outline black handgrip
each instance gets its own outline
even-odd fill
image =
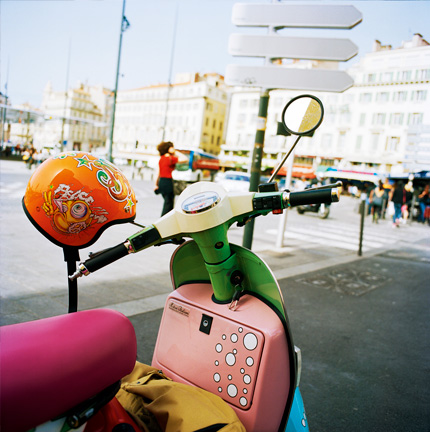
[[[309,189],[305,191],[295,192],[291,192],[289,198],[289,203],[291,207],[295,206],[312,204],[325,203],[326,204],[339,201],[339,193],[337,188],[330,188],[328,189],[323,189],[315,190]]]
[[[103,267],[108,265],[125,256],[129,254],[129,250],[126,245],[127,244],[121,243],[121,244],[105,250],[86,260],[83,264],[87,270],[91,273]]]

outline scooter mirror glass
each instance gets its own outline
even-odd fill
[[[310,95],[302,95],[290,100],[285,107],[282,113],[282,122],[286,130],[292,134],[302,136],[311,134],[322,123],[324,111],[322,102],[314,96]]]

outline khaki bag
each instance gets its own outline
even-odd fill
[[[210,432],[214,431],[231,432],[247,432],[231,407],[220,397],[200,388],[175,382],[168,378],[160,371],[150,366],[137,362],[131,374],[123,378],[117,397],[122,406],[129,412],[141,428],[146,432]]]

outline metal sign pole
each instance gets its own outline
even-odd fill
[[[263,155],[263,151],[265,134],[268,108],[269,96],[268,90],[263,89],[260,96],[258,119],[257,129],[256,133],[251,165],[250,190],[256,192],[260,181],[261,166]],[[251,250],[254,228],[254,218],[245,225],[243,240],[243,246]]]
[[[253,27],[267,27],[269,31],[266,36],[250,35],[231,35],[229,43],[229,53],[236,56],[265,57],[265,66],[228,65],[226,69],[225,82],[231,86],[251,86],[264,88],[260,99],[259,122],[257,130],[252,162],[250,191],[256,191],[259,182],[266,124],[269,94],[267,89],[285,88],[291,90],[342,92],[353,86],[353,80],[346,72],[328,69],[305,69],[278,67],[271,64],[273,60],[281,58],[345,61],[357,54],[358,50],[355,44],[346,39],[283,37],[275,34],[278,29],[289,28],[351,29],[362,21],[362,14],[354,6],[344,5],[291,5],[272,0],[272,4],[236,3],[233,8],[232,23],[238,26]],[[253,220],[245,226],[243,246],[251,249],[253,230]]]
[[[113,144],[114,128],[115,120],[116,102],[117,96],[119,75],[121,55],[122,39],[123,33],[128,26],[128,22],[125,17],[124,12],[125,14],[125,8],[126,0],[123,0],[120,34],[118,54],[117,63],[116,75],[115,86],[113,94],[113,100],[111,116],[111,125],[110,136],[108,144],[107,159],[111,162],[113,162]]]
[[[281,218],[279,224],[277,237],[276,242],[276,248],[282,248],[284,245],[284,235],[286,227],[287,219],[287,209],[280,216]],[[295,148],[291,153],[287,167],[286,180],[285,185],[285,189],[290,189],[294,162],[295,152]]]

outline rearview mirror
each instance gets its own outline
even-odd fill
[[[322,102],[314,96],[310,95],[301,95],[290,100],[284,108],[282,114],[282,123],[286,130],[293,135],[304,136],[312,134],[320,125],[323,119],[324,111]]]

